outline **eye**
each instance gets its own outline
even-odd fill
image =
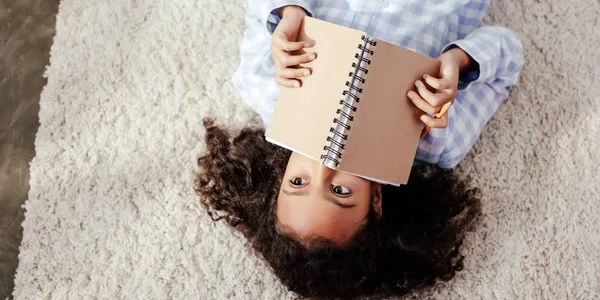
[[[299,187],[304,185],[309,181],[305,179],[300,177],[295,177],[290,180],[290,183],[292,186]]]
[[[331,185],[331,191],[337,195],[343,196],[347,196],[351,194],[351,191],[347,188],[343,186],[335,185]]]

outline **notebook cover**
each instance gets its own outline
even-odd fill
[[[344,153],[338,169],[342,171],[366,177],[376,181],[397,185],[407,183],[419,141],[421,131],[425,125],[418,119],[423,113],[406,97],[409,90],[415,90],[414,83],[426,73],[438,77],[440,64],[438,60],[377,39],[377,45],[372,48],[375,54],[366,56],[373,61],[368,66],[366,79],[355,116],[355,120],[351,122],[352,130],[345,132],[349,135]]]
[[[305,16],[297,41],[303,41],[312,40],[316,41],[314,47],[305,49],[306,53],[317,53],[317,59],[301,66],[313,69],[311,76],[300,79],[303,85],[299,88],[292,88],[282,87],[272,116],[266,132],[266,137],[268,141],[314,159],[319,160],[327,141],[337,110],[340,106],[339,101],[345,97],[341,94],[346,88],[345,84],[348,79],[348,73],[353,71],[352,64],[355,60],[354,56],[359,51],[357,48],[361,41],[361,37],[364,33],[353,29]]]

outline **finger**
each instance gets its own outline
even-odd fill
[[[283,50],[288,52],[300,50],[311,45],[307,42],[292,42],[287,40],[287,37],[284,37],[280,35],[273,35],[272,38],[272,45],[277,49]]]
[[[426,101],[420,97],[417,93],[413,91],[409,91],[407,95],[409,98],[419,109],[428,114],[434,114],[440,111],[440,107],[436,107],[431,105]]]
[[[433,88],[437,90],[442,90],[448,88],[450,85],[448,80],[440,79],[442,78],[437,78],[427,74],[426,73],[423,77],[426,83]]]
[[[296,88],[300,87],[300,82],[297,80],[284,78],[280,76],[277,76],[276,78],[276,82],[280,85],[284,87],[292,88]]]
[[[294,66],[304,63],[307,63],[316,59],[316,54],[312,53],[305,53],[307,54],[297,55],[289,55],[283,58],[282,61],[282,65],[287,66],[285,67]]]
[[[280,77],[292,79],[295,78],[305,77],[310,75],[311,73],[310,69],[304,68],[286,68],[278,72],[278,74]]]
[[[304,48],[311,48],[315,46],[316,45],[316,41],[314,40],[308,39],[310,40],[304,41],[305,45]]]
[[[414,83],[417,88],[421,97],[425,100],[432,106],[440,106],[444,104],[444,102],[442,98],[441,100],[440,94],[435,94],[428,90],[426,86],[422,81],[419,80]]]
[[[277,68],[283,67],[283,61],[289,54],[282,50],[274,49],[272,49],[272,56]]]
[[[433,118],[427,115],[422,115],[420,118],[426,125],[432,128],[446,128],[448,125],[448,120],[447,115],[445,115],[441,118]]]

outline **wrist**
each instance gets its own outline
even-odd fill
[[[281,18],[292,15],[297,16],[299,15],[303,17],[307,15],[305,10],[302,7],[294,5],[288,5],[282,7],[278,9],[278,14]]]
[[[462,74],[462,72],[467,72],[475,68],[476,63],[472,57],[468,55],[465,51],[458,47],[454,47],[446,52],[453,57],[457,62],[459,66],[459,70]]]

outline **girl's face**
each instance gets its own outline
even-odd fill
[[[381,213],[381,186],[356,176],[333,170],[323,165],[322,163],[293,152],[290,157],[280,190],[278,195],[276,212],[278,221],[277,228],[279,232],[307,242],[316,237],[326,239],[338,245],[344,245],[364,222],[372,204],[376,213]]]

